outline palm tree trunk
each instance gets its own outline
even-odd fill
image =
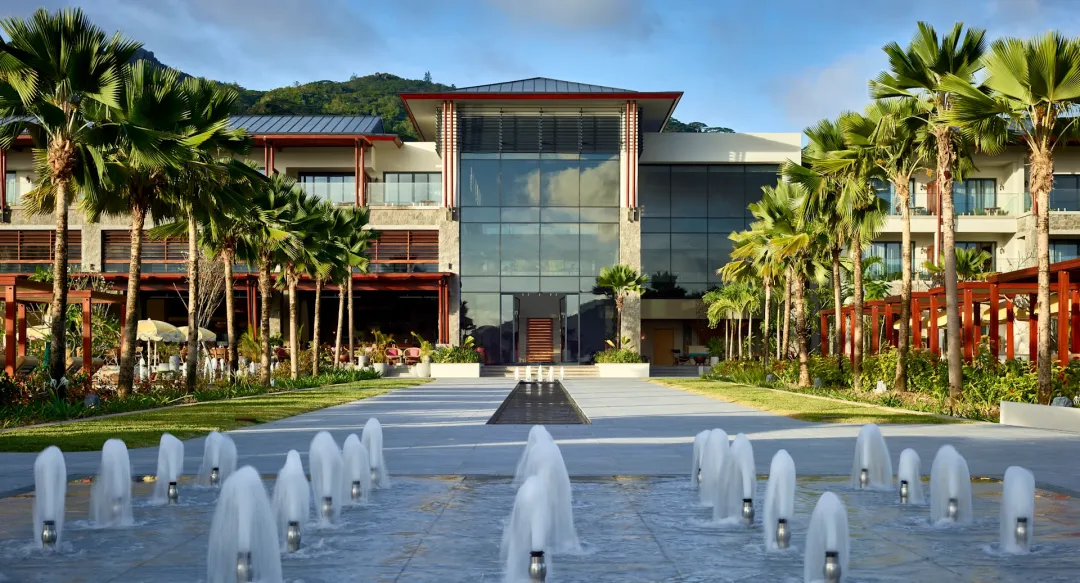
[[[123,334],[120,367],[118,374],[117,394],[121,397],[127,396],[132,388],[134,383],[136,338],[138,322],[137,317],[139,284],[141,276],[141,257],[142,237],[145,218],[145,210],[140,204],[133,204],[130,213],[131,220],[130,229],[130,258],[126,301],[125,306],[125,323]]]
[[[741,310],[737,315],[737,323],[738,345],[738,357],[740,361],[744,359],[743,347],[744,347],[743,337],[742,316]]]
[[[340,355],[342,343],[344,318],[345,300],[345,292],[344,287],[339,281],[338,288],[339,301],[338,304],[338,312],[335,343],[333,360],[334,360],[333,366],[336,368],[340,367]]]
[[[348,351],[350,366],[351,369],[355,362],[354,341],[354,331],[355,327],[354,310],[353,283],[352,273],[350,272],[347,280],[348,306]]]
[[[293,380],[299,379],[299,355],[300,349],[298,331],[298,312],[297,289],[298,280],[299,276],[290,268],[286,276],[289,296],[288,300],[289,304],[289,331],[290,353],[290,375]]]
[[[784,308],[783,335],[783,358],[786,359],[790,356],[790,335],[789,337],[793,280],[792,282],[793,270],[788,267]]]
[[[777,310],[776,349],[776,360],[781,360],[782,332],[782,327],[780,323],[782,317],[783,303],[778,301],[777,304]],[[785,277],[785,287],[787,287],[787,282]]]
[[[227,339],[227,365],[228,375],[231,379],[238,369],[238,360],[237,339],[235,325],[235,305],[233,271],[233,252],[231,248],[223,248],[221,254],[221,259],[223,263],[226,311]]]
[[[259,287],[261,303],[260,310],[259,338],[261,354],[260,383],[268,386],[270,382],[270,335],[269,331],[270,315],[271,287],[270,261],[268,257],[261,257],[259,264]]]
[[[767,366],[769,361],[769,355],[770,351],[768,347],[768,342],[771,337],[769,329],[770,323],[770,309],[771,287],[770,283],[766,282],[764,288],[764,321],[763,344],[763,364]]]
[[[901,302],[900,311],[897,366],[893,386],[896,391],[906,391],[906,361],[909,349],[909,337],[910,331],[912,286],[911,251],[910,176],[903,176],[893,182],[900,200],[902,224],[902,238],[901,245],[902,259]],[[885,322],[886,334],[891,333],[892,322]]]
[[[958,300],[958,284],[956,267],[954,206],[952,189],[953,181],[951,173],[956,164],[956,155],[949,126],[939,123],[931,130],[936,139],[937,153],[937,177],[938,191],[941,198],[940,208],[942,224],[941,249],[944,256],[944,282],[946,301],[947,329],[947,352],[950,404],[954,408],[957,400],[962,396],[962,351],[961,324]]]
[[[808,363],[809,357],[807,347],[805,296],[805,284],[801,276],[797,276],[794,283],[795,306],[796,316],[796,341],[799,363],[799,379],[798,383],[800,387],[807,388],[811,386]]]
[[[66,398],[66,387],[60,385],[60,379],[64,378],[66,373],[66,337],[68,282],[68,204],[70,180],[58,180],[56,184],[55,221],[55,233],[53,267],[53,294],[50,308],[51,324],[51,351],[48,365],[51,379],[57,382],[58,397],[62,399]]]
[[[832,338],[833,354],[839,357],[843,357],[843,348],[840,341],[842,321],[843,317],[842,312],[841,265],[841,248],[837,246],[832,249],[831,255],[832,263],[832,276],[835,330]],[[838,358],[838,363],[842,372],[843,364],[842,358]]]
[[[748,357],[753,360],[754,359],[753,344],[753,314],[752,309],[748,313],[748,323],[747,332],[748,342],[747,340],[748,347],[747,349],[748,353]]]
[[[1052,362],[1050,342],[1050,323],[1052,318],[1050,312],[1049,231],[1050,227],[1049,206],[1049,195],[1053,182],[1053,158],[1049,151],[1041,151],[1033,149],[1030,155],[1030,188],[1037,206],[1036,213],[1038,281],[1037,299],[1038,319],[1037,382],[1039,403],[1049,404],[1052,397]],[[1058,335],[1068,334],[1067,330],[1059,328]],[[1065,302],[1067,298],[1059,297],[1059,302]]]
[[[624,298],[620,293],[616,292],[615,297],[616,310],[615,317],[615,332],[616,346],[621,349],[623,341],[622,328],[622,313],[624,302]]]
[[[198,266],[198,228],[193,211],[190,207],[187,212],[188,232],[188,278],[189,282],[188,301],[188,312],[187,353],[185,368],[185,391],[190,394],[195,392],[199,343],[198,296],[199,273]]]
[[[323,285],[323,278],[317,277],[315,283],[315,290],[314,319],[312,329],[312,333],[313,339],[311,344],[312,358],[312,376],[318,376],[319,372],[320,340],[321,297]]]
[[[857,392],[861,386],[861,364],[863,345],[863,316],[864,310],[862,262],[862,255],[863,251],[860,238],[858,233],[851,238],[851,255],[853,267],[853,315],[854,321],[852,337],[853,342],[852,371],[853,387]]]

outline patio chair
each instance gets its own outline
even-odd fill
[[[690,357],[682,353],[682,349],[671,349],[671,351],[675,365],[679,366],[684,365],[689,363]]]
[[[400,349],[394,347],[390,347],[385,349],[384,353],[386,357],[387,364],[393,365],[400,364],[402,355]]]
[[[404,363],[406,366],[420,363],[420,349],[417,347],[409,347],[404,350],[403,359],[404,357]]]

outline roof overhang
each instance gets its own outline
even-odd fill
[[[622,105],[629,101],[637,101],[641,115],[640,127],[643,132],[660,132],[674,111],[683,94],[682,92],[652,92],[528,93],[516,93],[496,92],[490,93],[448,92],[444,93],[404,93],[400,94],[408,114],[422,141],[433,141],[436,131],[437,108],[445,101],[466,102],[479,101],[490,107],[508,106],[521,107],[525,102],[541,110],[545,106],[562,108],[579,106],[583,108],[594,107],[605,104]]]
[[[275,147],[317,147],[354,146],[359,142],[365,145],[371,145],[376,142],[393,142],[396,146],[401,147],[402,142],[398,136],[389,134],[368,135],[362,134],[345,135],[336,134],[256,134],[252,136],[254,145],[259,146],[271,145]]]

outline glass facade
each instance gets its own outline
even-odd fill
[[[12,207],[21,205],[21,193],[20,182],[19,184],[17,173],[13,171],[8,171],[5,176],[6,190],[5,192],[7,204]]]
[[[383,183],[368,183],[367,188],[368,203],[373,206],[432,206],[438,204],[441,198],[441,173],[433,172],[385,172]]]
[[[472,334],[489,362],[527,362],[524,323],[527,318],[552,318],[558,362],[586,361],[596,351],[601,350],[612,328],[608,298],[592,294],[600,269],[619,261],[619,154],[578,154],[462,153],[459,166],[461,218],[460,267],[464,334]]]
[[[1074,174],[1054,174],[1053,188],[1050,193],[1050,203],[1049,208],[1053,211],[1080,211],[1080,175]]]
[[[953,196],[956,215],[978,215],[987,214],[987,209],[997,209],[997,191],[995,179],[976,178],[953,182]]]
[[[1050,239],[1050,262],[1056,262],[1070,260],[1080,258],[1080,239]]]
[[[301,173],[298,178],[298,183],[309,194],[329,201],[335,204],[345,204],[354,205],[356,201],[355,175],[351,173],[339,173],[325,172],[323,173]]]
[[[874,178],[871,182],[873,188],[878,197],[884,200],[887,204],[887,214],[900,216],[899,203],[895,187],[890,181]],[[917,209],[915,195],[917,191],[917,184],[915,179],[911,179],[909,185],[909,208]]]
[[[643,271],[650,276],[648,297],[678,297],[697,296],[722,281],[716,271],[729,261],[733,245],[728,236],[733,232],[744,230],[754,220],[747,206],[761,199],[761,187],[776,185],[778,165],[725,164],[721,165],[642,165],[639,169],[639,203],[644,207],[641,228]]]

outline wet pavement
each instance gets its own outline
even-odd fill
[[[973,481],[975,524],[965,527],[932,527],[927,506],[900,506],[892,493],[851,491],[843,478],[801,478],[797,490],[791,549],[772,553],[765,552],[760,510],[754,527],[711,522],[711,510],[700,507],[686,477],[611,477],[573,479],[575,522],[584,547],[583,554],[551,557],[549,581],[591,583],[606,581],[678,583],[756,581],[797,583],[802,580],[802,547],[811,509],[822,491],[836,491],[847,505],[852,537],[849,583],[924,582],[1074,583],[1080,575],[1080,500],[1042,490],[1037,492],[1034,547],[1030,556],[1003,556],[997,552],[1000,483],[989,480]],[[503,522],[510,513],[515,491],[507,478],[479,476],[394,477],[390,490],[374,491],[370,505],[344,509],[342,523],[325,529],[308,529],[300,552],[282,557],[285,580],[293,583],[386,582],[486,582],[502,580],[499,550]],[[147,504],[151,484],[135,484],[135,527],[97,530],[86,522],[90,484],[78,481],[69,485],[64,540],[58,553],[37,550],[31,542],[31,495],[0,498],[0,581],[24,583],[186,582],[205,581],[208,529],[217,492],[181,483],[179,506],[154,507]],[[760,478],[754,506],[761,508],[765,482]]]
[[[589,422],[561,383],[556,381],[535,383],[527,382],[518,383],[487,423],[492,424],[562,425],[575,424],[585,424]]]

